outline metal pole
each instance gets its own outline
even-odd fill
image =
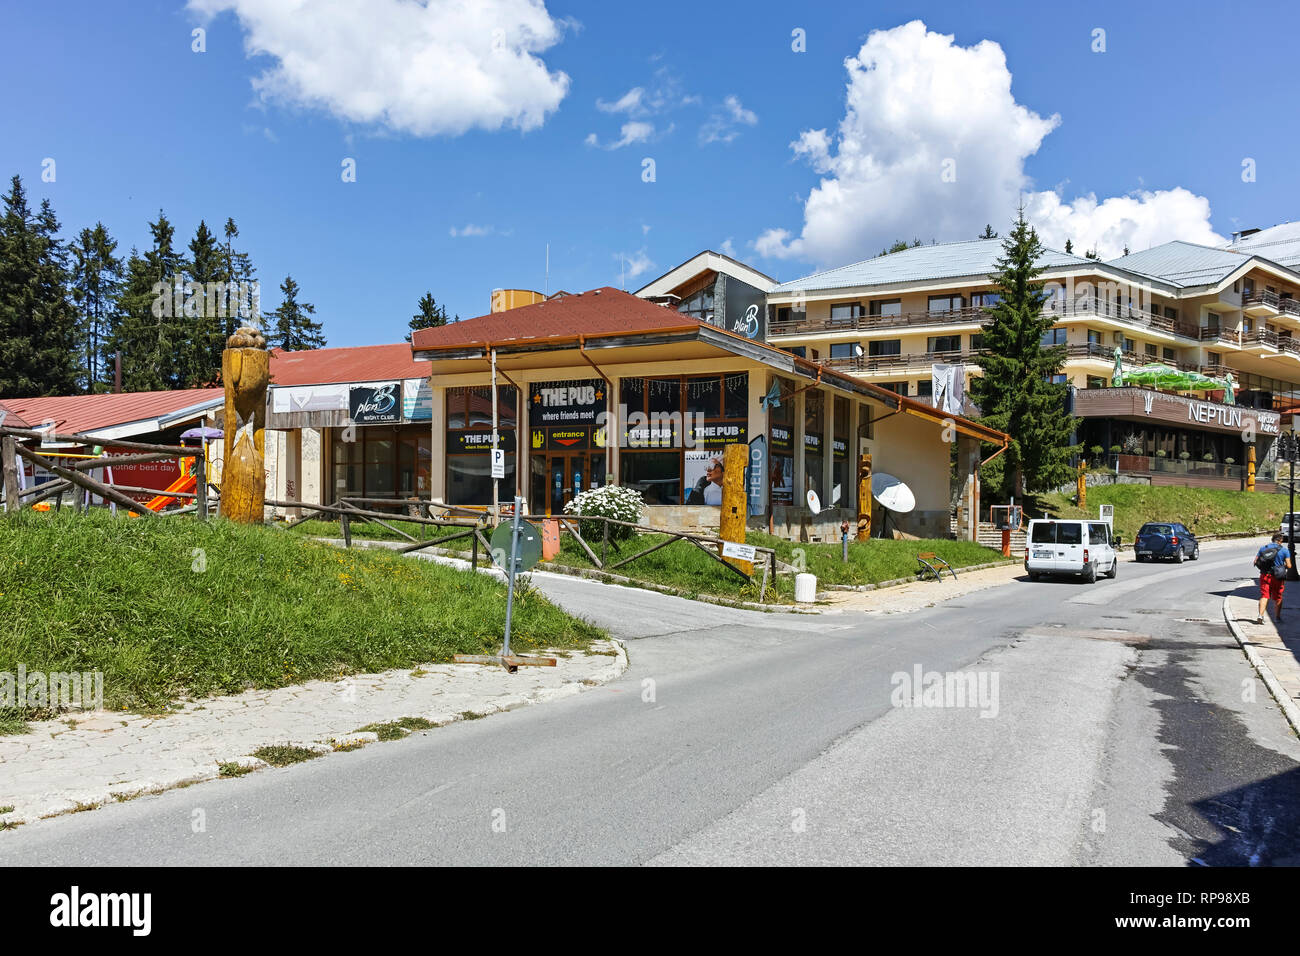
[[[1298,436],[1293,426],[1290,432],[1290,443],[1287,449],[1290,466],[1289,499],[1289,511],[1287,521],[1287,542],[1288,550],[1292,551],[1292,567],[1287,577],[1294,580],[1300,577],[1300,571],[1297,570],[1294,552],[1294,517],[1296,440]]]
[[[498,433],[498,397],[496,363],[496,353],[494,347],[490,353],[491,365],[492,420],[492,453],[494,454],[497,447],[499,438]],[[498,524],[500,519],[499,504],[499,479],[493,476],[493,511],[494,521]]]
[[[502,657],[510,657],[510,641],[515,583],[515,572],[518,561],[518,549],[520,514],[520,498],[516,495],[514,502],[511,537],[511,546],[507,573],[508,577],[508,590],[504,640]]]

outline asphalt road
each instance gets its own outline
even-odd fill
[[[768,614],[703,605],[652,593],[548,575],[544,587],[553,598],[629,641],[631,667],[620,680],[572,698],[448,727],[287,768],[206,784],[0,832],[0,864],[134,864],[729,863],[1224,865],[1300,863],[1300,745],[1222,623],[1221,596],[1249,570],[1255,543],[1203,548],[1201,560],[1180,566],[1122,563],[1117,581],[1012,583],[910,614]],[[924,693],[931,673],[949,676],[949,693]]]

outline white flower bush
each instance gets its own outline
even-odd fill
[[[565,504],[564,509],[566,514],[582,517],[603,517],[627,522],[638,523],[643,519],[644,503],[641,493],[634,489],[615,485],[608,485],[582,492]],[[603,522],[580,522],[580,533],[585,537],[592,535],[603,536]],[[612,524],[608,526],[610,540],[618,540],[631,537],[633,528]]]

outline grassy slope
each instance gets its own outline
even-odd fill
[[[1128,539],[1147,521],[1180,521],[1197,534],[1225,533],[1276,529],[1288,509],[1289,495],[1207,489],[1175,486],[1113,485],[1088,489],[1086,514],[1073,504],[1072,496],[1057,494],[1043,495],[1037,500],[1047,514],[1059,517],[1096,517],[1100,504],[1110,504],[1115,506],[1114,526],[1119,534]]]
[[[817,576],[820,585],[840,584],[855,585],[871,584],[911,576],[917,568],[916,553],[934,550],[957,568],[1002,560],[1000,553],[972,543],[947,540],[898,541],[875,539],[866,543],[850,542],[850,562],[842,563],[840,544],[802,544],[750,531],[746,543],[775,548],[780,562],[797,565],[796,549],[803,549],[805,568]],[[679,588],[689,593],[757,601],[761,568],[754,582],[748,584],[688,543],[679,541],[611,572],[642,581]],[[554,562],[572,567],[594,568],[593,564],[571,535],[562,536],[562,551]],[[609,563],[614,563],[663,539],[658,535],[641,535],[610,550]],[[793,581],[787,576],[768,586],[767,602],[788,603],[793,602]],[[379,539],[396,539],[400,537],[380,526],[353,522],[353,535]],[[339,525],[323,522],[308,522],[298,527],[308,533],[328,537],[338,537]],[[457,550],[468,550],[468,542],[460,539],[447,547]],[[589,542],[599,556],[602,542],[596,537]]]
[[[0,518],[0,671],[14,672],[21,661],[29,671],[103,671],[106,707],[157,710],[182,694],[229,693],[252,687],[271,688],[303,681],[446,660],[456,653],[486,653],[499,649],[505,610],[504,587],[492,578],[380,552],[346,551],[271,529],[176,519],[151,520],[27,512]],[[516,603],[512,642],[517,649],[582,645],[601,635],[598,629],[574,619],[532,592]],[[195,548],[202,550],[207,569],[199,571]]]

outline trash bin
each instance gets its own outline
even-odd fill
[[[800,573],[795,576],[795,601],[801,603],[811,603],[816,600],[817,586],[817,580],[815,575],[808,573]]]

